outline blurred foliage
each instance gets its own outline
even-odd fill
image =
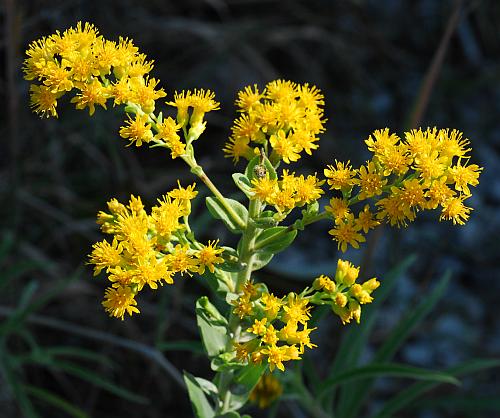
[[[0,132],[4,146],[0,156],[1,227],[0,306],[0,408],[4,417],[30,416],[51,417],[191,416],[189,401],[174,376],[187,364],[200,375],[210,373],[200,351],[193,308],[200,285],[191,279],[161,290],[161,296],[141,302],[143,315],[123,323],[109,320],[97,302],[103,286],[83,264],[91,243],[99,238],[94,215],[111,196],[122,199],[134,192],[154,202],[155,197],[175,184],[179,166],[160,152],[125,148],[117,133],[122,118],[118,112],[97,111],[92,121],[68,106],[62,106],[59,120],[41,120],[29,111],[27,89],[20,70],[24,50],[31,40],[86,20],[94,23],[109,38],[127,35],[156,63],[152,76],[160,78],[170,97],[176,89],[199,87],[214,89],[223,109],[209,117],[209,127],[199,147],[200,162],[228,195],[234,192],[230,177],[231,161],[222,161],[222,149],[235,113],[233,104],[237,90],[248,84],[262,84],[277,77],[316,84],[326,95],[327,133],[322,137],[320,150],[301,165],[300,171],[319,171],[335,158],[363,162],[362,142],[373,129],[391,126],[396,132],[406,128],[424,79],[456,1],[410,0],[378,2],[373,0],[327,1],[221,0],[151,1],[4,0],[0,9],[1,47],[0,94],[4,106],[0,116]],[[373,322],[368,345],[356,353],[356,366],[362,367],[374,358],[410,306],[432,297],[433,279],[451,267],[454,273],[442,299],[394,354],[394,361],[431,369],[448,369],[466,359],[500,357],[500,324],[497,320],[500,264],[497,236],[500,229],[500,137],[497,130],[500,111],[500,3],[494,0],[463,0],[460,20],[445,55],[421,125],[459,128],[474,142],[474,161],[486,167],[472,205],[476,207],[466,228],[435,223],[436,214],[425,215],[402,234],[387,230],[371,237],[363,252],[347,254],[353,262],[363,262],[366,274],[382,276],[408,253],[418,253],[417,262],[401,276]],[[335,251],[323,224],[316,226],[263,272],[276,293],[334,269]],[[465,381],[461,389],[448,385],[429,388],[431,397],[404,413],[404,417],[479,417],[478,404],[498,412],[498,384],[493,373],[483,373]],[[329,318],[317,336],[322,349],[307,357],[307,385],[326,378],[335,354],[344,350],[339,335],[348,340],[363,330],[354,326],[344,328]],[[375,380],[365,412],[378,410],[384,401],[399,392],[425,390],[399,380]],[[201,206],[194,209],[195,227],[229,242],[217,223],[210,223]],[[274,407],[275,416],[303,416],[291,398]]]

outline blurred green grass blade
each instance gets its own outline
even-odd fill
[[[410,310],[408,314],[401,320],[391,333],[385,342],[375,355],[373,363],[384,363],[390,361],[401,346],[421,322],[433,309],[442,297],[450,281],[451,273],[447,271],[439,281],[430,295],[423,300],[415,309]],[[344,413],[349,417],[353,417],[357,416],[366,398],[373,383],[373,380],[367,380],[361,387],[359,386],[350,391],[343,399],[339,413]]]
[[[188,351],[197,354],[204,354],[205,352],[202,343],[199,341],[187,341],[189,340],[184,341],[180,341],[170,342],[161,342],[157,344],[156,348],[161,351]]]
[[[126,389],[113,383],[88,369],[68,362],[56,361],[49,366],[58,369],[95,385],[115,395],[132,402],[144,404],[148,404],[149,400]]]
[[[374,294],[374,300],[372,304],[363,307],[363,319],[359,325],[351,327],[342,340],[329,375],[334,376],[340,371],[356,365],[360,352],[366,344],[366,341],[374,324],[377,313],[377,307],[388,297],[394,286],[398,278],[414,263],[416,256],[410,255],[387,274],[385,278],[381,279],[381,286]]]
[[[54,346],[52,347],[43,347],[43,352],[44,350],[47,356],[54,357],[62,356],[63,357],[74,357],[79,359],[92,361],[100,363],[110,367],[114,367],[113,361],[107,357],[103,355],[95,353],[94,351],[82,348],[69,346]]]
[[[432,382],[420,382],[414,384],[400,392],[397,396],[386,402],[384,406],[373,418],[389,418],[409,405],[420,396],[436,387],[440,383]],[[500,367],[500,359],[476,359],[446,370],[446,372],[456,377],[460,377],[492,368]]]
[[[31,402],[18,377],[12,369],[8,358],[3,352],[0,360],[0,364],[2,375],[10,388],[15,399],[22,413],[24,418],[40,418],[36,412]]]
[[[419,401],[415,407],[421,408],[436,407],[444,407],[449,410],[453,410],[463,412],[467,410],[478,411],[483,411],[500,412],[500,397],[486,397],[464,396],[443,396],[432,399]]]
[[[77,407],[73,405],[64,399],[51,392],[46,390],[39,387],[28,385],[23,385],[23,389],[30,395],[48,404],[49,404],[66,413],[70,416],[76,418],[91,418],[86,413]]]
[[[403,318],[391,333],[389,337],[375,355],[374,362],[385,362],[391,359],[404,342],[421,322],[434,308],[443,295],[448,286],[452,272],[446,272],[435,287],[430,296],[425,298],[414,310],[411,310],[407,316]]]
[[[378,307],[387,299],[394,287],[399,277],[407,271],[416,259],[416,255],[410,255],[388,272],[386,276],[381,281],[381,286],[374,294],[374,300],[372,304],[363,307],[363,315],[361,323],[353,326],[348,330],[343,338],[329,373],[329,378],[333,378],[338,374],[344,370],[356,367],[363,350],[365,347],[371,331],[376,321],[378,312]],[[325,408],[331,409],[336,394],[334,390],[325,401],[330,403]],[[344,393],[350,393],[356,388],[352,387],[346,387]]]
[[[421,380],[428,380],[443,383],[459,384],[458,380],[450,374],[442,372],[394,363],[386,364],[372,364],[343,372],[323,382],[322,389],[319,395],[324,396],[335,387],[341,384],[356,380],[380,377],[389,377],[407,378]]]

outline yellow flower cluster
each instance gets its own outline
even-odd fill
[[[280,397],[283,392],[283,388],[279,380],[272,374],[265,372],[262,376],[252,391],[249,396],[249,400],[255,403],[262,409],[268,408],[274,401]]]
[[[235,121],[230,138],[223,150],[227,157],[232,158],[235,163],[241,158],[249,160],[256,154],[253,146],[263,147],[270,156],[271,163],[275,164],[281,160],[288,164],[299,159],[302,152],[309,154],[318,147],[318,134],[324,131],[323,107],[324,102],[322,93],[314,86],[296,84],[290,81],[276,80],[267,84],[261,93],[256,85],[247,87],[238,93],[237,105],[241,114]]]
[[[258,199],[276,208],[279,213],[288,213],[296,207],[301,207],[307,204],[310,204],[318,200],[324,192],[320,187],[325,181],[317,179],[316,175],[309,175],[306,177],[303,175],[296,176],[295,173],[289,173],[288,170],[283,170],[281,179],[271,179],[268,174],[263,177],[253,179],[251,191],[253,195],[252,199]]]
[[[117,42],[107,40],[100,36],[94,25],[87,23],[83,25],[79,22],[75,27],[40,39],[32,43],[26,52],[28,57],[24,62],[25,79],[42,82],[31,86],[31,100],[34,110],[44,116],[57,116],[57,98],[76,88],[77,94],[71,101],[79,109],[89,108],[90,116],[94,113],[96,104],[106,108],[107,99],[113,99],[115,105],[131,102],[141,107],[146,114],[154,111],[155,100],[165,96],[163,89],[155,90],[159,81],[146,77],[153,67],[153,62],[147,60],[145,55],[140,53],[130,40],[122,38]]]
[[[239,361],[249,361],[254,364],[259,364],[267,360],[271,372],[276,368],[284,372],[283,362],[301,359],[300,355],[304,353],[305,347],[312,348],[317,346],[310,341],[309,334],[316,328],[308,328],[311,307],[307,299],[292,292],[284,298],[279,298],[263,289],[261,285],[257,286],[251,282],[247,282],[244,287],[243,292],[234,303],[235,307],[233,311],[248,327],[235,345],[236,357]]]
[[[353,266],[350,262],[339,259],[336,272],[333,280],[327,276],[322,275],[315,279],[312,287],[318,291],[312,296],[311,302],[317,304],[329,304],[332,308],[333,312],[339,316],[343,324],[349,323],[353,318],[358,323],[360,322],[361,312],[361,305],[373,302],[371,293],[381,285],[375,277],[361,284],[356,283],[359,273],[359,267]]]
[[[113,199],[108,202],[109,212],[100,211],[97,221],[104,233],[113,235],[112,242],[104,240],[93,245],[93,249],[88,261],[94,265],[94,275],[98,275],[104,269],[112,286],[106,290],[103,305],[110,316],[123,319],[125,313],[131,315],[138,312],[135,296],[146,284],[153,290],[164,283],[172,284],[175,273],[190,275],[194,273],[204,274],[206,268],[214,273],[215,266],[224,261],[220,255],[224,250],[217,247],[218,241],[210,241],[206,246],[186,239],[187,219],[191,211],[190,201],[197,195],[193,184],[185,188],[180,186],[164,195],[152,209],[149,216],[146,212],[140,198],[132,196],[127,206]]]
[[[475,164],[468,164],[470,157],[469,139],[464,139],[461,132],[455,130],[431,128],[414,130],[405,133],[405,140],[386,129],[376,130],[365,142],[374,157],[358,169],[353,169],[349,162],[345,163],[335,161],[335,165],[329,165],[324,171],[330,189],[342,191],[342,197],[333,197],[326,209],[330,214],[336,225],[329,232],[338,243],[340,250],[345,251],[348,245],[358,248],[360,242],[366,241],[362,233],[366,233],[383,221],[391,225],[404,226],[415,219],[417,213],[421,210],[441,208],[440,220],[451,220],[455,224],[463,225],[467,221],[472,208],[465,206],[464,201],[472,195],[469,186],[476,186],[479,182],[479,176],[482,168]],[[367,205],[355,215],[352,211],[353,204],[372,198],[375,202],[373,206]]]
[[[131,40],[122,38],[117,42],[104,39],[92,24],[79,22],[75,27],[40,39],[32,43],[26,52],[27,57],[24,62],[25,79],[40,81],[31,85],[31,105],[35,112],[46,117],[52,116],[57,117],[57,101],[66,93],[76,89],[76,94],[71,100],[78,110],[88,108],[90,115],[94,114],[96,105],[105,108],[108,100],[112,100],[114,105],[126,105],[125,111],[136,115],[133,117],[129,115],[119,132],[120,136],[136,146],[151,142],[170,148],[172,159],[186,154],[186,144],[181,141],[178,131],[190,123],[188,142],[198,138],[206,127],[203,118],[205,113],[219,108],[212,92],[203,90],[175,93],[174,101],[166,104],[177,108],[177,122],[172,118],[154,114],[156,100],[166,96],[162,88],[157,89],[159,81],[147,75],[153,68],[153,61],[148,61],[145,54],[140,53]],[[189,108],[193,108],[191,117],[188,112]]]

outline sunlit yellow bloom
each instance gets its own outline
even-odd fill
[[[261,336],[265,335],[267,327],[267,318],[264,318],[260,320],[255,319],[254,323],[251,327],[247,329],[247,331],[256,335]]]
[[[473,209],[464,205],[463,203],[469,196],[452,197],[441,204],[442,210],[440,220],[451,220],[455,226],[455,224],[464,225],[468,219],[470,213]]]
[[[273,150],[284,162],[288,164],[296,161],[300,158],[299,151],[300,150],[299,146],[292,142],[289,136],[287,136],[283,130],[279,130],[277,134],[270,137],[270,143],[273,148]]]
[[[138,285],[139,292],[147,284],[152,289],[157,289],[162,280],[166,280],[166,283],[173,284],[172,276],[173,272],[169,271],[166,258],[157,259],[155,252],[149,252],[148,254],[138,257],[137,261],[134,264],[133,277],[132,281]]]
[[[344,253],[347,249],[347,245],[350,245],[355,248],[359,248],[359,242],[365,242],[365,237],[358,232],[362,228],[354,222],[354,218],[352,214],[347,215],[345,220],[337,223],[334,228],[329,231],[329,233],[338,244],[338,248]]]
[[[369,150],[377,156],[383,155],[387,150],[395,147],[399,140],[399,138],[395,133],[390,134],[388,128],[379,130],[375,130],[368,138],[365,142]]]
[[[281,101],[285,102],[288,101],[293,100],[298,96],[297,88],[297,84],[293,82],[279,79],[270,82],[266,85],[265,96],[268,99],[279,102]]]
[[[335,160],[336,168],[332,165],[328,165],[326,169],[324,169],[324,174],[327,178],[327,182],[330,187],[330,189],[334,190],[349,189],[354,184],[353,179],[356,173],[352,168],[349,161],[345,163]]]
[[[224,250],[221,248],[217,248],[218,241],[209,241],[196,255],[199,261],[199,267],[198,274],[204,274],[206,268],[212,273],[214,273],[216,264],[219,264],[224,262],[223,258],[219,256]]]
[[[253,155],[253,151],[249,144],[249,140],[245,138],[241,137],[237,138],[231,137],[228,142],[224,145],[223,151],[226,155],[224,156],[227,158],[232,158],[234,163],[237,163],[241,157],[243,157],[249,160]]]
[[[129,82],[129,88],[131,93],[129,100],[141,106],[143,111],[148,114],[154,111],[155,107],[155,102],[157,99],[167,96],[163,89],[155,90],[156,87],[160,81],[153,78],[150,79],[141,77],[132,77]]]
[[[174,272],[182,274],[186,273],[189,275],[191,275],[199,269],[199,261],[195,259],[193,255],[189,254],[189,247],[186,245],[177,244],[171,254],[166,255],[168,261],[169,269]]]
[[[426,154],[416,154],[414,161],[414,166],[415,170],[419,173],[420,178],[424,179],[424,184],[427,185],[433,180],[442,176],[445,172],[447,168],[446,160],[435,150]]]
[[[450,159],[454,157],[458,157],[460,158],[465,157],[467,153],[471,151],[471,148],[466,148],[470,145],[470,141],[467,139],[462,137],[463,133],[455,129],[451,130],[447,129],[440,129],[438,134],[439,138],[439,150],[442,155]]]
[[[361,166],[358,172],[358,178],[353,180],[353,183],[359,185],[360,188],[359,199],[362,200],[382,194],[383,187],[387,184],[387,180],[378,172],[374,163],[371,161],[365,166]]]
[[[335,280],[345,285],[350,286],[355,282],[359,275],[360,268],[355,266],[350,262],[346,260],[339,259],[337,263],[337,268],[335,276]]]
[[[284,313],[282,318],[287,322],[297,322],[301,323],[305,325],[310,318],[310,314],[311,306],[308,306],[308,300],[300,297],[298,294],[290,293],[286,299],[283,306]]]
[[[264,306],[263,307],[267,318],[271,321],[277,317],[279,311],[283,305],[281,300],[272,294],[266,293],[262,295],[261,300]]]
[[[153,138],[153,133],[151,130],[151,124],[148,120],[148,116],[145,114],[136,114],[135,119],[132,119],[129,114],[126,122],[126,126],[121,127],[119,133],[121,137],[130,141],[130,145],[134,143],[137,146],[141,146],[143,142],[149,143]]]
[[[104,87],[96,78],[90,83],[83,83],[78,86],[80,93],[76,95],[72,100],[71,98],[71,103],[76,103],[76,109],[82,110],[89,106],[89,113],[92,117],[95,111],[95,105],[100,105],[106,110],[106,102],[109,97],[109,93],[108,88]]]
[[[30,88],[30,99],[31,103],[30,105],[35,112],[43,117],[44,116],[48,118],[49,116],[57,117],[57,113],[56,109],[57,105],[57,99],[64,93],[60,92],[53,93],[49,87],[45,86],[31,85]]]
[[[123,245],[114,238],[111,244],[106,240],[93,244],[93,250],[89,258],[89,263],[94,264],[94,276],[98,275],[105,268],[107,272],[111,268],[117,266],[121,263],[122,259],[121,254],[123,250]]]
[[[323,191],[320,186],[324,183],[324,179],[320,181],[315,175],[309,175],[305,178],[302,174],[301,176],[295,177],[295,184],[293,185],[293,189],[295,193],[294,198],[297,206],[299,207],[313,202],[318,200],[324,192]],[[287,187],[283,184],[283,188]]]
[[[335,282],[331,280],[328,276],[322,275],[318,277],[314,281],[313,285],[315,289],[321,289],[329,293],[333,293],[336,289],[336,287]]]
[[[253,186],[251,190],[254,194],[255,198],[257,198],[263,201],[270,202],[279,190],[278,183],[276,179],[270,179],[268,175],[264,177],[259,178],[251,180]]]
[[[429,199],[427,202],[427,207],[430,209],[436,209],[438,205],[439,205],[451,198],[457,193],[446,185],[447,176],[444,176],[439,179],[434,180],[430,185],[425,195]]]
[[[424,208],[426,203],[424,195],[424,191],[418,179],[411,179],[403,181],[402,186],[403,186],[398,195],[401,203],[405,208],[417,210],[419,207]]]
[[[252,90],[252,86],[246,86],[243,91],[238,92],[238,98],[235,103],[239,108],[240,111],[247,112],[252,109],[253,106],[258,103],[263,96],[263,94],[259,92],[259,89],[255,83]]]
[[[355,221],[356,225],[360,227],[360,229],[362,229],[364,233],[367,233],[369,230],[374,228],[380,224],[380,222],[373,217],[373,215],[370,210],[369,205],[365,205],[364,209],[358,213],[358,217]]]
[[[377,156],[384,169],[383,170],[384,176],[389,176],[390,174],[394,174],[398,176],[404,175],[409,169],[412,162],[412,159],[408,152],[407,148],[405,144],[401,144],[391,147],[387,147],[382,154],[378,155]]]
[[[347,200],[340,198],[334,197],[330,199],[329,205],[325,206],[325,211],[331,213],[332,217],[336,223],[342,222],[346,218],[350,212],[349,204]]]
[[[105,298],[102,304],[109,315],[124,320],[124,314],[127,313],[131,316],[134,313],[140,313],[136,306],[137,304],[134,298],[135,295],[129,287],[123,287],[113,288],[111,287],[106,289],[105,294]]]
[[[376,204],[379,208],[379,212],[377,214],[377,219],[386,219],[391,226],[397,225],[398,227],[403,226],[407,226],[407,221],[413,221],[415,218],[415,212],[409,210],[406,206],[401,204],[401,199],[396,187],[391,189],[392,194],[385,198],[379,200]]]
[[[470,197],[471,193],[468,185],[475,186],[479,184],[479,176],[483,168],[482,168],[475,164],[469,165],[463,165],[460,159],[457,164],[449,169],[450,176],[455,184],[455,190],[465,193],[464,194]]]
[[[311,86],[307,83],[297,86],[298,93],[299,97],[299,105],[300,105],[306,108],[314,108],[319,106],[323,106],[325,104],[323,95],[319,89],[315,86]]]
[[[184,227],[180,224],[179,219],[186,214],[186,209],[180,200],[173,199],[169,196],[163,196],[161,200],[159,198],[158,201],[159,205],[152,208],[151,218],[154,228],[157,234],[164,239],[169,240],[171,235],[171,234]]]

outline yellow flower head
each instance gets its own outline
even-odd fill
[[[121,287],[113,288],[111,287],[106,289],[105,294],[105,298],[102,304],[109,315],[124,320],[124,314],[127,313],[131,316],[134,313],[139,313],[139,309],[136,308],[137,303],[134,298],[135,295],[129,287]]]
[[[347,246],[350,245],[355,248],[359,248],[359,242],[365,242],[365,238],[359,231],[361,230],[361,226],[355,222],[354,215],[352,214],[347,214],[344,220],[338,222],[333,229],[330,230],[329,233],[338,244],[338,248],[343,252],[347,251]]]
[[[332,165],[328,165],[326,169],[324,169],[324,174],[327,179],[327,182],[331,190],[335,190],[348,189],[352,187],[353,183],[353,178],[356,173],[352,168],[349,161],[345,163],[335,160],[335,167]]]
[[[218,241],[209,241],[196,255],[199,261],[199,267],[198,274],[204,274],[206,268],[212,273],[214,273],[216,264],[219,264],[224,262],[223,258],[219,256],[224,250],[220,248],[217,248]]]
[[[143,142],[149,143],[153,138],[153,134],[151,130],[151,125],[148,120],[148,116],[145,114],[137,114],[134,120],[128,114],[128,119],[126,122],[126,126],[121,127],[119,132],[121,137],[130,141],[130,145],[134,143],[137,147],[142,145]]]

